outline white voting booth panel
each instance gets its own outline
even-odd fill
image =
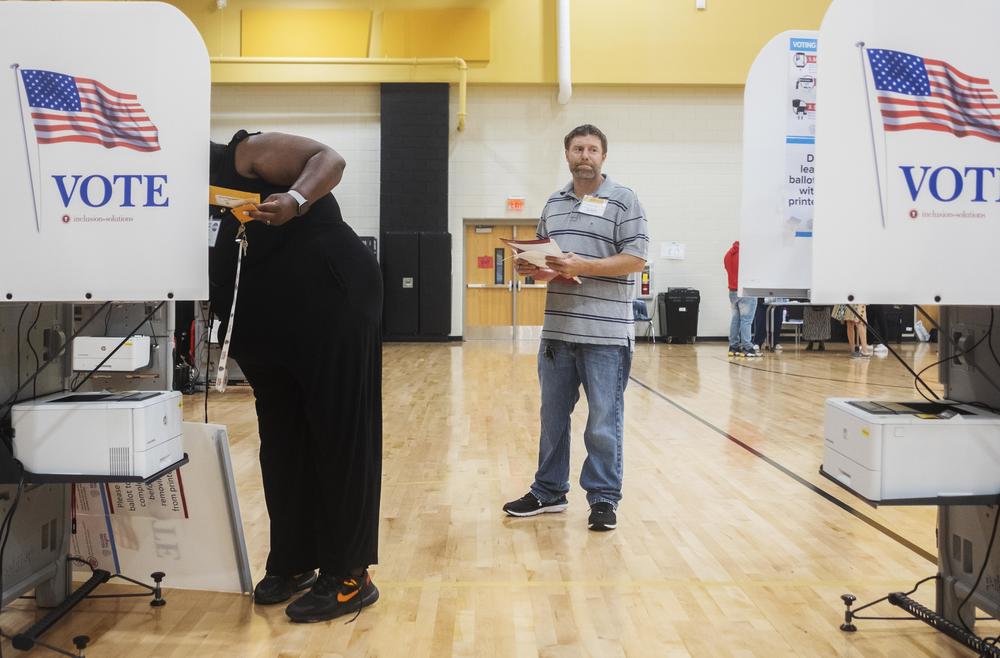
[[[817,102],[823,113],[817,125],[817,170],[812,289],[814,302],[886,303],[1000,304],[1000,261],[995,254],[1000,240],[1000,172],[997,168],[1000,149],[1000,104],[996,90],[1000,81],[1000,45],[994,31],[1000,19],[1000,5],[992,0],[963,0],[953,3],[929,0],[835,0],[828,11],[820,29],[820,77]]]
[[[150,484],[76,484],[74,495],[74,518],[71,545],[74,553],[90,561],[94,566],[125,575],[146,574],[156,571],[166,572],[164,587],[247,593],[253,589],[225,427],[184,422],[184,444],[190,458],[190,463]]]
[[[810,288],[813,217],[814,171],[818,45],[816,31],[795,30],[784,32],[773,38],[759,53],[748,74],[744,97],[743,160],[743,185],[740,221],[740,261],[739,282],[743,295],[806,297]]]
[[[53,301],[179,299],[207,298],[206,191],[208,168],[210,75],[206,50],[198,31],[178,9],[163,3],[79,2],[0,2],[0,25],[5,26],[0,52],[7,78],[0,90],[0,177],[4,182],[4,208],[0,239],[0,301]]]

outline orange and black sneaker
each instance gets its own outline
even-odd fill
[[[379,592],[366,569],[361,576],[337,577],[321,572],[316,582],[308,592],[286,607],[286,613],[292,622],[301,623],[312,623],[330,620],[351,613],[359,614],[361,609],[375,603],[379,597]]]

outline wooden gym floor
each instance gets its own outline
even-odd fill
[[[919,622],[860,621],[857,634],[841,633],[842,593],[853,592],[861,603],[902,589],[935,572],[934,508],[871,508],[820,477],[823,402],[829,396],[916,399],[910,377],[891,357],[849,361],[842,344],[823,354],[794,350],[753,360],[728,361],[724,344],[638,345],[626,398],[625,490],[616,532],[593,533],[586,530],[587,505],[576,481],[584,454],[581,433],[587,413],[582,399],[574,418],[573,489],[568,512],[518,520],[501,514],[502,503],[525,494],[534,472],[537,446],[538,387],[535,374],[535,342],[472,341],[461,344],[387,344],[384,358],[385,442],[380,564],[371,570],[382,598],[356,620],[302,626],[287,623],[282,606],[255,608],[248,596],[167,590],[168,606],[153,610],[144,599],[86,601],[45,638],[66,648],[74,635],[88,633],[94,640],[87,656],[430,656],[899,656],[968,656],[973,654]],[[250,389],[240,386],[211,399],[210,420],[228,425],[254,579],[262,576],[268,533],[257,462],[258,439]],[[0,619],[6,632],[27,625],[35,615],[32,601],[20,601]],[[925,366],[936,360],[936,345],[906,344],[900,350],[911,364]],[[187,398],[188,419],[201,420],[201,396]],[[915,597],[933,607],[933,583],[927,583]],[[883,616],[900,614],[886,603],[868,613]],[[980,632],[1000,633],[1000,623],[981,624]]]

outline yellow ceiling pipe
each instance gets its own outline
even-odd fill
[[[468,66],[465,60],[459,57],[403,58],[333,58],[311,57],[214,57],[209,59],[212,64],[296,64],[353,65],[403,65],[426,66],[449,66],[456,67],[459,71],[459,107],[457,115],[458,122],[457,127],[459,131],[463,131],[465,126],[466,110],[466,97]]]

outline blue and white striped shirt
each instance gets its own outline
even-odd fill
[[[549,198],[543,210],[537,231],[538,238],[553,238],[563,252],[572,252],[584,258],[604,258],[624,253],[646,260],[649,242],[647,223],[643,209],[635,193],[605,177],[598,190],[589,196],[607,201],[601,215],[581,213],[582,199],[575,196],[572,181]],[[634,325],[632,303],[636,295],[636,276],[632,274],[619,277],[580,277],[583,284],[549,282],[542,338],[579,343],[626,345],[634,344]]]

